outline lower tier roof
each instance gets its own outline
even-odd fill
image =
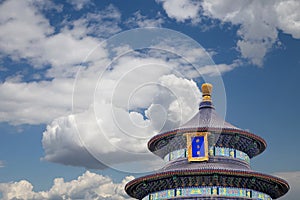
[[[202,186],[221,186],[228,187],[245,188],[250,189],[264,193],[270,195],[274,199],[278,198],[282,196],[289,191],[289,185],[285,180],[272,176],[256,172],[244,170],[233,170],[211,169],[190,169],[188,170],[177,170],[161,172],[149,175],[135,179],[129,182],[125,187],[126,192],[132,197],[139,199],[141,199],[151,193],[164,190],[176,188],[181,188]]]

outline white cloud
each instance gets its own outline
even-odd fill
[[[39,45],[46,37],[48,35],[53,33],[53,29],[50,25],[47,19],[42,16],[34,5],[28,1],[23,1],[14,0],[10,1],[4,1],[0,6],[0,51],[10,56],[14,59],[27,58],[35,58],[39,57],[39,53],[40,49]]]
[[[290,34],[295,38],[300,39],[300,15],[299,10],[300,6],[300,2],[296,0],[287,0],[285,1],[279,1],[274,5],[277,15],[278,23],[278,27],[286,33]]]
[[[79,65],[84,61],[87,55],[98,45],[99,41],[91,37],[85,37],[78,40],[67,34],[61,33],[55,35],[48,38],[44,43],[44,53],[41,55],[52,65],[51,72],[47,75],[52,77],[67,76],[71,76],[65,73],[65,67],[75,68],[72,76],[73,77],[77,70],[74,66]],[[105,52],[101,51],[98,47],[97,50],[100,50],[97,57],[89,57],[89,62],[95,61],[101,57],[105,56]],[[68,71],[73,71],[73,70],[68,69]],[[53,74],[54,70],[56,72]]]
[[[84,61],[89,62],[96,62],[96,57],[88,56],[89,60],[85,60],[88,54],[99,45],[100,40],[120,31],[118,24],[120,19],[120,13],[114,6],[110,5],[97,13],[90,13],[74,21],[65,21],[59,33],[54,33],[54,28],[50,25],[49,20],[45,18],[36,5],[30,1],[17,1],[13,0],[4,2],[0,6],[0,29],[2,30],[0,34],[0,52],[16,61],[21,59],[25,59],[36,68],[42,68],[50,65],[51,67],[47,76],[50,77],[67,77],[74,76],[77,70],[77,65]],[[98,52],[97,59],[107,56],[103,49],[97,48]],[[72,74],[66,72],[65,68],[69,68],[68,71],[73,71]]]
[[[298,11],[300,8],[300,2],[297,0],[269,0],[265,1],[255,0],[222,0],[216,1],[210,0],[206,0],[196,3],[192,0],[187,0],[183,1],[157,1],[159,2],[163,2],[163,7],[170,18],[174,18],[178,21],[183,21],[187,19],[197,20],[203,16],[218,20],[222,23],[230,23],[238,27],[237,34],[239,38],[237,42],[237,48],[240,52],[242,57],[248,60],[255,65],[262,66],[264,57],[278,40],[278,29],[288,34],[290,34],[295,38],[300,38],[300,15]],[[190,8],[194,11],[186,12]],[[184,15],[183,13],[188,13],[188,15]]]
[[[50,122],[55,115],[57,117],[71,112],[72,94],[73,79],[68,80],[54,80],[50,82],[46,81],[38,82],[26,83],[22,83],[18,82],[16,83],[7,81],[0,85],[0,92],[1,96],[0,103],[1,107],[0,112],[0,121],[5,121],[17,124],[27,123],[28,124],[36,124]]]
[[[83,175],[74,180],[68,181],[70,182],[65,182],[63,178],[55,178],[53,182],[53,186],[47,191],[43,191],[37,192],[33,191],[33,185],[29,182],[25,180],[22,180],[18,182],[4,183],[0,183],[0,192],[2,192],[3,200],[17,199],[24,200],[37,200],[44,199],[53,200],[64,199],[68,200],[75,199],[82,199],[105,200],[119,200],[130,199],[125,192],[124,187],[127,182],[133,179],[132,175],[131,177],[126,177],[119,183],[114,183],[111,178],[100,175],[87,171]]]
[[[292,171],[290,172],[278,172],[273,175],[278,176],[284,179],[288,182],[290,186],[290,190],[289,191],[286,195],[279,199],[282,200],[298,200],[300,195],[300,171]]]
[[[210,76],[217,76],[224,73],[232,70],[236,67],[238,66],[238,62],[235,62],[231,64],[224,64],[208,65],[204,66],[198,70],[202,74],[206,74]]]
[[[241,25],[237,33],[240,38],[237,43],[237,47],[241,53],[242,57],[247,59],[254,64],[260,66],[262,65],[263,59],[269,49],[270,49],[277,39],[277,34],[276,23],[274,19],[276,18],[276,14],[272,8],[272,2],[270,1],[258,2],[260,1],[225,1],[223,0],[215,2],[207,0],[202,2],[203,10],[204,15],[220,20],[222,22],[228,22],[234,25]]]
[[[110,36],[117,33],[117,32],[121,31],[121,27],[120,29],[119,24],[121,21],[121,14],[119,10],[114,6],[111,4],[106,7],[106,8],[102,10],[98,10],[95,12],[90,12],[75,20],[65,20],[64,25],[65,23],[65,27],[63,28],[63,32],[72,34],[72,36],[79,39],[83,37],[89,36],[93,36],[99,38],[105,39]]]
[[[199,2],[192,0],[175,0],[171,1],[163,0],[156,0],[157,2],[162,3],[163,7],[170,18],[173,18],[177,20],[175,21],[182,22],[183,22],[187,20],[197,20],[200,9],[200,2]]]

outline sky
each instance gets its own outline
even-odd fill
[[[124,187],[127,182],[161,167],[164,163],[147,150],[147,141],[156,134],[173,129],[186,122],[197,112],[201,96],[200,86],[205,81],[213,84],[213,101],[219,114],[236,126],[256,134],[265,139],[268,145],[264,152],[251,160],[251,169],[284,178],[289,182],[291,189],[283,199],[294,200],[300,195],[300,160],[298,154],[300,125],[300,95],[298,87],[300,83],[300,0],[204,0],[200,1],[188,0],[133,0],[129,1],[57,0],[1,0],[0,8],[0,199],[97,199],[114,200],[131,199],[124,193]]]

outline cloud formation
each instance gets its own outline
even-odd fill
[[[17,199],[20,200],[38,200],[42,199],[53,200],[61,200],[82,199],[105,200],[119,200],[130,199],[125,192],[124,189],[126,183],[135,177],[130,176],[126,177],[119,183],[114,183],[110,178],[87,171],[82,175],[77,178],[66,183],[63,178],[55,178],[53,182],[53,186],[47,191],[43,191],[37,192],[33,191],[33,185],[26,180],[22,180],[17,182],[5,183],[0,183],[0,192],[2,192],[2,199],[5,200]]]
[[[49,19],[43,14],[44,5],[41,0],[38,7],[35,0],[19,3],[15,0],[0,3],[0,28],[4,30],[6,34],[0,34],[0,49],[1,55],[8,57],[14,62],[26,60],[34,70],[34,74],[25,81],[24,74],[13,75],[7,78],[0,84],[0,121],[15,124],[33,124],[48,123],[47,128],[43,134],[43,145],[45,152],[44,160],[70,165],[81,166],[89,168],[101,168],[114,165],[117,169],[136,170],[132,165],[140,169],[149,170],[155,162],[146,162],[155,159],[146,149],[146,143],[150,137],[159,132],[171,129],[188,120],[197,110],[201,95],[195,82],[190,78],[200,78],[206,76],[218,76],[222,73],[233,69],[236,64],[228,65],[224,64],[216,65],[212,63],[208,54],[199,44],[182,34],[170,30],[160,29],[156,32],[148,32],[156,29],[142,29],[132,30],[130,34],[126,36],[126,32],[107,39],[120,31],[121,14],[115,6],[110,5],[103,9],[82,15],[75,19],[66,17],[59,27],[52,26]],[[159,26],[163,21],[158,14],[155,19],[150,19],[137,12],[131,20],[139,26]],[[83,9],[85,1],[77,1],[78,9]],[[62,7],[58,7],[55,12],[61,12]],[[143,167],[135,161],[144,162]],[[152,38],[150,34],[157,35],[157,38]],[[19,31],[25,29],[25,35]],[[134,40],[138,36],[140,40]],[[127,167],[125,163],[131,163]]]
[[[46,156],[43,158],[49,161],[61,163],[68,165],[84,166],[90,168],[104,168],[100,163],[113,168],[123,163],[129,163],[128,166],[117,167],[118,169],[126,171],[150,170],[161,161],[146,150],[147,142],[153,135],[162,130],[169,130],[188,120],[196,112],[201,95],[195,82],[191,81],[171,75],[149,77],[137,80],[132,79],[131,77],[137,77],[135,73],[145,72],[145,68],[131,73],[127,80],[123,80],[118,86],[118,82],[111,80],[104,80],[103,84],[107,90],[112,91],[114,94],[104,94],[102,87],[99,92],[95,94],[96,101],[92,107],[86,111],[64,117],[55,119],[47,128],[43,135],[43,146]],[[147,85],[148,81],[153,81],[151,84]],[[154,67],[147,67],[152,71]],[[110,81],[110,85],[104,83]],[[141,108],[145,112],[140,112]],[[141,168],[141,163],[145,166]],[[90,155],[91,153],[95,158]]]
[[[93,64],[81,70],[77,77],[73,92],[73,114],[57,118],[47,126],[47,130],[43,134],[43,147],[45,151],[45,160],[70,165],[101,168],[108,166],[123,171],[138,172],[151,170],[161,164],[160,160],[147,151],[146,144],[150,137],[160,132],[175,128],[189,119],[197,112],[201,94],[195,82],[188,79],[209,75],[219,76],[221,71],[231,70],[231,66],[221,65],[216,66],[209,62],[209,56],[203,49],[194,47],[185,40],[162,40],[160,36],[158,42],[147,49],[135,51],[131,46],[124,45],[113,49],[119,56],[106,66],[106,70],[99,74],[99,63]],[[197,68],[189,63],[198,63],[201,67]],[[121,34],[120,38],[127,38]],[[139,29],[132,32],[143,31]],[[175,48],[174,43],[180,47]]]
[[[176,1],[169,2],[169,1],[160,0],[156,2],[161,3],[167,14],[171,18],[173,18],[180,22],[183,22],[187,20],[198,20],[207,17],[210,19],[217,19],[221,24],[226,23],[231,24],[237,28],[237,35],[239,38],[236,44],[236,46],[242,57],[248,60],[253,64],[258,66],[262,66],[264,57],[271,48],[279,41],[278,34],[280,30],[287,34],[291,34],[293,38],[300,39],[300,15],[298,11],[300,8],[300,2],[296,0],[269,0],[265,1],[255,0],[254,1],[250,0],[223,0],[217,1],[209,0],[205,0],[196,3],[194,0]],[[183,13],[189,13],[184,16]]]

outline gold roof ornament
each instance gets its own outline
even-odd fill
[[[203,85],[202,83],[201,90],[202,88],[202,93],[203,101],[210,101],[211,103],[212,99],[211,101],[211,96],[212,88],[213,88],[212,84],[208,83],[204,83]]]

